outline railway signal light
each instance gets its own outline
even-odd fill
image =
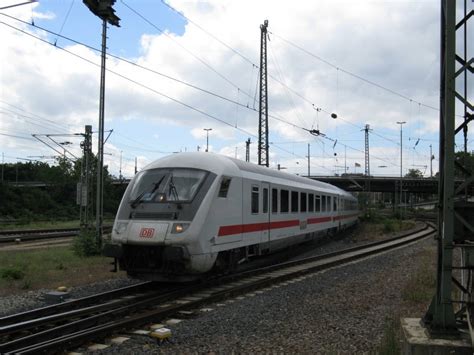
[[[119,23],[120,19],[115,13],[113,6],[116,0],[83,0],[83,3],[88,7],[91,12],[103,20],[114,26],[120,27]]]

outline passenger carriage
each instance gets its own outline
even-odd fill
[[[111,242],[105,245],[104,254],[118,259],[120,267],[131,275],[154,280],[188,280],[209,272],[214,269],[223,270],[231,269],[255,256],[271,253],[330,233],[334,233],[356,223],[358,219],[357,201],[352,195],[332,185],[274,170],[217,154],[196,152],[175,154],[158,160],[150,164],[133,178],[124,195],[117,214],[113,229]]]

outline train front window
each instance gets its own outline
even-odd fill
[[[201,170],[193,169],[176,168],[174,169],[159,169],[147,170],[140,173],[135,182],[130,195],[130,202],[136,206],[138,203],[153,203],[176,202],[188,202],[192,200],[200,187],[207,173]]]

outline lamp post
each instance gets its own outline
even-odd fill
[[[206,132],[206,152],[208,152],[209,142],[209,131],[212,131],[212,128],[204,128],[204,129]]]
[[[407,124],[406,123],[405,121],[396,121],[398,122],[396,123],[400,125],[400,199],[399,197],[400,212],[400,214],[402,210],[401,207],[402,203],[403,183],[403,159],[402,161],[403,155],[402,153],[403,149],[403,138],[402,140],[403,134],[403,124]]]
[[[121,149],[120,154],[120,159],[119,174],[119,180],[122,181],[122,156],[123,152]]]

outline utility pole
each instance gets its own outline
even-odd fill
[[[135,157],[135,161],[134,174],[137,174],[137,157]]]
[[[348,146],[344,145],[344,174],[347,174],[347,147]]]
[[[370,161],[369,140],[369,132],[371,131],[370,126],[369,124],[366,124],[364,129],[363,130],[365,133],[365,175],[366,179],[365,182],[365,189],[368,194],[370,194]]]
[[[400,215],[402,210],[401,207],[402,203],[403,183],[403,159],[402,161],[403,155],[402,153],[403,149],[403,138],[402,140],[403,134],[403,128],[402,130],[403,124],[407,123],[404,121],[399,121],[396,123],[400,125],[400,196],[399,200],[400,208]]]
[[[365,131],[365,174],[368,178],[370,175],[370,165],[369,138],[369,132],[371,131],[370,126],[369,124],[366,124],[364,129],[362,130]]]
[[[4,181],[4,154],[2,151],[2,165],[1,180],[3,184]]]
[[[259,123],[258,158],[258,164],[269,167],[269,156],[268,133],[268,98],[267,65],[267,34],[268,20],[265,20],[263,25],[260,25],[261,32],[260,65],[260,85],[259,108]]]
[[[246,162],[249,162],[250,160],[250,147],[251,141],[249,137],[248,140],[246,142]]]
[[[432,146],[430,143],[430,177],[433,177],[432,160],[433,162],[434,157],[432,153]]]
[[[203,130],[207,131],[206,132],[206,148],[205,152],[208,152],[209,144],[209,131],[212,131],[212,128],[204,128]],[[198,146],[198,150],[199,152],[199,148]]]
[[[308,177],[310,177],[310,145],[308,142],[308,157],[307,155],[308,163],[308,168],[307,166],[308,172]]]
[[[119,180],[122,181],[122,155],[123,151],[121,149],[120,154],[120,158],[119,173]]]
[[[84,3],[94,15],[98,16],[102,21],[102,40],[101,63],[100,88],[99,115],[98,155],[97,178],[96,211],[96,237],[97,243],[100,247],[102,240],[103,208],[103,173],[104,123],[105,101],[105,80],[106,56],[107,22],[115,26],[120,27],[119,23],[120,19],[115,15],[115,11],[112,7],[116,0],[83,0]]]

